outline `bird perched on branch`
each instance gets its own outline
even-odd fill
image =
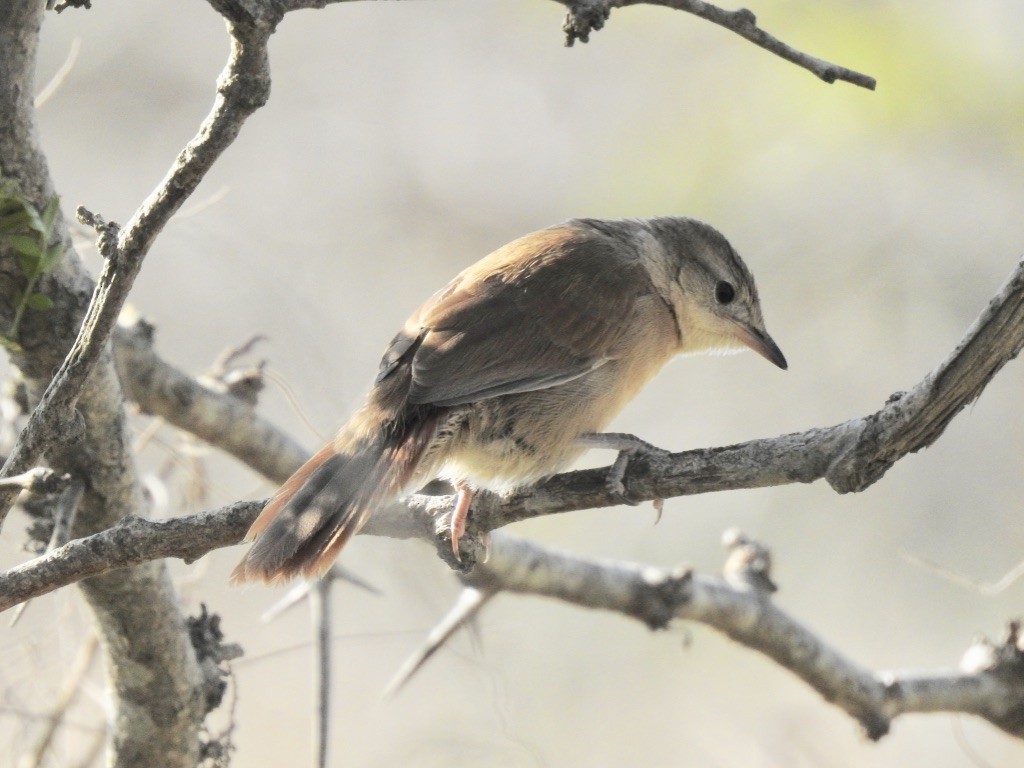
[[[458,492],[450,526],[455,554],[476,489],[504,492],[530,484],[567,466],[588,447],[614,448],[622,459],[646,444],[630,435],[601,435],[601,430],[666,362],[678,354],[753,350],[785,370],[785,356],[766,331],[753,277],[730,243],[713,227],[689,218],[669,217],[644,220],[576,219],[518,238],[466,269],[416,311],[388,346],[364,406],[342,427],[336,437],[287,480],[252,525],[247,538],[256,540],[233,572],[234,581],[275,581],[321,575],[378,507],[439,477],[450,480]],[[620,484],[626,461],[617,461],[612,483]]]

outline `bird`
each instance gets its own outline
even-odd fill
[[[766,330],[754,277],[729,241],[715,228],[691,217],[669,216],[647,219],[576,218],[517,238],[465,269],[415,311],[387,347],[365,401],[333,439],[296,471],[267,503],[244,539],[253,543],[232,573],[232,581],[278,583],[297,577],[315,578],[328,570],[344,546],[378,508],[436,479],[448,480],[458,492],[450,522],[452,545],[456,558],[474,494],[481,489],[503,494],[526,487],[567,467],[589,447],[620,450],[615,466],[621,476],[627,457],[648,446],[631,435],[601,432],[611,420],[670,359],[682,355],[753,350],[781,369],[788,368],[784,354]],[[621,487],[621,477],[608,476],[610,485]]]

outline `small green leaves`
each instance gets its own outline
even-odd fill
[[[41,213],[20,193],[12,181],[3,177],[0,172],[0,244],[10,247],[17,255],[19,268],[26,280],[24,288],[15,293],[15,313],[9,332],[5,335],[0,333],[0,345],[15,352],[21,349],[17,339],[20,323],[26,309],[37,311],[49,310],[54,306],[53,299],[34,291],[37,282],[41,276],[52,271],[64,253],[62,243],[49,245],[60,209],[58,196],[51,198]]]
[[[53,301],[47,296],[37,293],[33,293],[26,296],[24,300],[28,308],[35,310],[46,310],[51,309],[54,305]]]
[[[20,254],[29,258],[38,259],[40,246],[38,236],[19,235],[11,234],[6,239],[8,244],[16,250]]]

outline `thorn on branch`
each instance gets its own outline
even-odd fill
[[[569,4],[562,29],[566,36],[565,41],[565,47],[572,47],[577,39],[583,43],[589,42],[590,32],[602,29],[610,14],[610,8],[605,2],[589,2],[585,0],[580,0]]]
[[[265,611],[261,616],[262,621],[268,623],[274,620],[294,606],[306,599],[310,594],[317,584],[317,580],[307,580],[300,582],[293,587],[277,602]],[[345,581],[372,594],[379,596],[383,594],[379,589],[357,576],[352,572],[335,563],[328,572],[322,576],[320,580],[339,581]]]
[[[498,592],[472,587],[465,587],[451,609],[429,633],[423,646],[410,656],[401,666],[383,693],[382,698],[389,699],[398,693],[423,666],[459,629],[469,625],[478,615],[483,608]]]

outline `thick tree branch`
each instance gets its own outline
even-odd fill
[[[39,289],[53,301],[52,309],[27,316],[19,331],[19,351],[11,354],[38,405],[4,469],[4,474],[20,474],[44,454],[53,467],[88,483],[76,526],[77,534],[103,529],[144,508],[126,433],[120,392],[106,340],[152,240],[235,136],[243,119],[265,100],[267,89],[266,41],[274,24],[232,24],[232,50],[211,115],[174,165],[166,179],[123,230],[84,214],[100,230],[105,266],[95,287],[74,253],[65,223],[59,217],[53,232],[65,249],[64,258],[39,282]],[[199,729],[206,714],[202,675],[165,566],[156,564],[86,580],[80,586],[94,613],[103,644],[110,694],[110,765],[196,765],[199,753]],[[41,4],[19,0],[0,9],[0,165],[38,211],[55,195],[37,138],[32,107],[32,80]],[[0,255],[0,292],[9,297],[18,286],[17,261],[7,248]],[[16,488],[0,487],[0,516],[6,511]],[[1,302],[0,314],[7,313],[9,302]]]
[[[690,13],[732,31],[756,45],[812,73],[825,82],[830,84],[840,80],[871,90],[876,88],[876,80],[872,77],[801,52],[759,28],[754,13],[746,9],[729,11],[702,0],[556,0],[569,8],[563,28],[566,34],[566,44],[571,46],[577,38],[582,42],[588,42],[590,32],[602,28],[613,8],[637,5],[658,5]]]

